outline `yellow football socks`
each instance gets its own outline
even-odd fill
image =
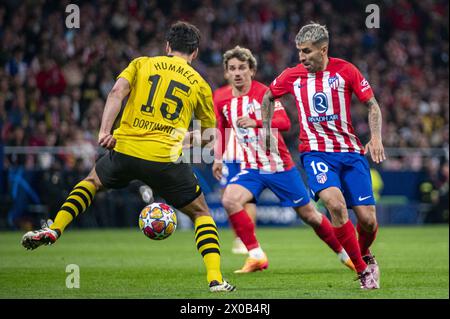
[[[207,280],[209,284],[212,280],[216,280],[222,284],[223,278],[220,269],[220,248],[218,235],[217,228],[213,219],[211,216],[201,216],[196,219],[194,224],[195,228],[195,237],[197,248],[203,257],[204,263],[206,267],[207,273]]]
[[[81,213],[85,211],[91,204],[96,193],[96,189],[95,185],[90,182],[83,180],[75,186],[62,206],[57,214],[53,224],[49,227],[52,229],[58,229],[62,233],[67,226],[74,219]]]

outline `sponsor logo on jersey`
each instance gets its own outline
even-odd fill
[[[360,82],[361,88],[361,92],[364,92],[370,88],[370,86],[367,80],[365,79],[364,79]]]
[[[327,96],[325,93],[321,92],[316,92],[313,96],[313,107],[315,111],[319,114],[323,114],[327,112],[328,108],[328,101]]]
[[[274,108],[275,112],[277,110],[282,110],[284,109],[283,106],[280,101],[279,102],[278,100],[274,102]]]
[[[337,114],[331,114],[333,115],[317,116],[309,116],[307,120],[312,123],[317,123],[327,121],[332,121],[339,120],[339,115]]]
[[[175,132],[175,128],[173,126],[167,125],[161,123],[149,121],[148,120],[142,119],[135,117],[133,123],[132,127],[143,129],[149,131],[155,131],[155,130],[163,132],[168,134],[172,134]]]

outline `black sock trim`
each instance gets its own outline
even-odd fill
[[[75,187],[73,191],[77,190],[75,189],[79,189],[83,190],[88,193],[89,196],[92,203],[93,198],[93,194],[85,187],[81,186],[76,186],[78,187]]]
[[[220,247],[218,240],[214,238],[208,238],[201,240],[197,245],[197,249],[199,249],[204,245],[213,243],[218,245]]]
[[[195,228],[195,232],[196,232],[201,228],[208,227],[212,227],[217,230],[217,229],[216,225],[212,224],[202,224]]]
[[[65,211],[71,214],[74,220],[76,217],[77,216],[75,211],[69,206],[62,206],[60,209],[60,211]]]
[[[197,234],[195,238],[196,242],[198,239],[198,238],[204,235],[208,234],[212,234],[217,236],[218,239],[218,235],[216,231],[212,230],[205,230],[203,231],[202,231],[198,233]]]
[[[70,203],[74,205],[77,209],[78,211],[77,215],[82,212],[83,212],[83,209],[81,203],[74,199],[70,198],[66,200],[66,203]]]
[[[70,193],[69,197],[76,195],[76,196],[80,197],[83,201],[84,203],[86,208],[89,207],[89,203],[88,199],[85,195],[84,193],[77,191],[72,191],[74,192]]]
[[[216,248],[210,248],[203,250],[201,253],[201,254],[203,257],[207,254],[212,253],[216,253],[220,255],[220,250]]]

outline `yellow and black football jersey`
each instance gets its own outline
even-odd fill
[[[215,128],[215,118],[211,88],[199,74],[185,59],[175,56],[158,56],[156,57],[140,57],[133,60],[129,65],[117,78],[123,77],[129,81],[131,90],[119,126],[114,132],[113,136],[117,139],[115,150],[121,153],[151,161],[162,162],[175,162],[182,153],[182,141],[191,121],[192,116],[201,121],[202,128]]]

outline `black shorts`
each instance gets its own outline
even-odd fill
[[[102,184],[106,188],[118,189],[126,187],[132,180],[139,180],[151,187],[158,195],[165,199],[167,203],[177,208],[181,208],[189,204],[202,193],[201,189],[190,165],[186,163],[159,162],[149,161],[117,152],[113,150],[107,152],[100,158],[96,162],[95,170]]]

